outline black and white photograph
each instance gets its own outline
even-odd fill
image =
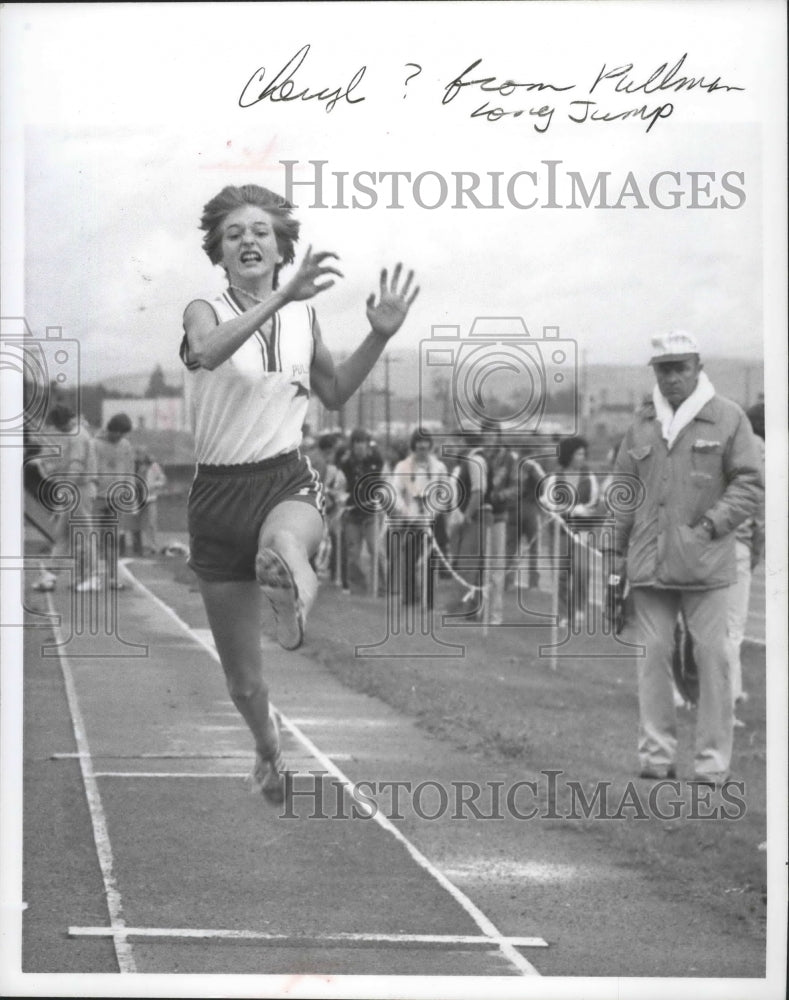
[[[787,909],[787,7],[776,0],[551,0],[311,3],[7,3],[1,8],[1,412],[0,985],[4,996],[146,997],[687,998],[770,1000],[785,996]]]

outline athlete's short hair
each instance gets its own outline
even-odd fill
[[[200,227],[206,234],[203,239],[203,248],[213,264],[220,264],[221,258],[222,224],[231,212],[246,205],[254,205],[271,214],[278,248],[285,264],[292,263],[295,257],[295,244],[298,240],[300,224],[291,214],[294,206],[283,197],[259,185],[249,184],[241,186],[227,186],[204,206]],[[278,286],[278,274],[281,265],[277,265],[274,274],[274,288]]]

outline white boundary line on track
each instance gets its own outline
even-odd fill
[[[86,798],[89,809],[95,845],[102,875],[110,922],[108,933],[112,937],[120,973],[134,974],[137,970],[131,948],[125,937],[125,925],[122,913],[121,899],[114,874],[113,857],[103,806],[97,785],[84,724],[79,706],[73,675],[68,658],[59,650],[57,655],[61,668],[74,735],[79,754],[79,761]],[[59,626],[53,623],[51,627],[58,647],[62,647],[63,641]],[[51,593],[46,593],[49,615],[55,615]]]
[[[306,935],[280,934],[239,929],[202,929],[182,928],[126,927],[125,934],[129,937],[168,939],[214,939],[244,941],[248,940],[276,946],[321,947],[367,946],[371,947],[392,945],[421,946],[439,944],[449,947],[491,949],[498,946],[497,941],[487,936],[477,935],[405,934],[371,934],[349,933]],[[81,927],[73,926],[68,928],[68,936],[73,937],[105,937],[111,935],[112,930],[104,927]],[[549,947],[544,939],[536,937],[510,937],[505,939],[517,947]]]
[[[148,772],[132,771],[95,771],[94,776],[98,778],[167,778],[171,779],[186,778],[232,778],[236,779],[249,777],[249,771],[241,772],[162,772],[152,771]]]
[[[501,953],[522,975],[539,976],[538,970],[524,958],[487,916],[410,842],[378,809],[374,811],[354,795],[355,784],[293,723],[281,714],[282,723],[316,759],[326,771],[336,777],[358,808],[370,810],[371,818],[403,845],[415,863],[433,877],[438,883],[461,907],[480,929],[499,949]],[[134,587],[142,592],[171,618],[219,663],[219,658],[215,648],[199,635],[171,608],[132,574],[128,567],[123,568],[134,583]]]
[[[112,754],[90,755],[92,760],[207,760],[249,760],[249,750],[243,752],[231,753],[198,753],[148,752],[130,755],[126,754]],[[66,752],[49,754],[48,760],[77,759],[81,757],[79,753]],[[326,755],[335,760],[353,760],[352,754],[339,752]]]

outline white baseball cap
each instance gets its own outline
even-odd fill
[[[676,330],[652,338],[652,355],[649,364],[680,360],[699,355],[699,346],[694,336],[682,330]]]

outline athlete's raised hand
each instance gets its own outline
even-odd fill
[[[283,288],[284,295],[291,301],[299,301],[309,299],[321,292],[326,290],[335,284],[334,279],[322,280],[332,274],[343,278],[343,273],[329,262],[333,260],[339,260],[338,255],[328,251],[314,253],[310,245],[296,272]]]
[[[379,298],[376,304],[374,292],[369,297],[366,304],[367,317],[374,333],[388,339],[398,331],[405,319],[419,291],[419,286],[414,287],[413,291],[409,293],[415,273],[409,269],[402,289],[398,288],[402,270],[402,264],[397,262],[389,283],[387,269],[382,269],[380,276]]]

